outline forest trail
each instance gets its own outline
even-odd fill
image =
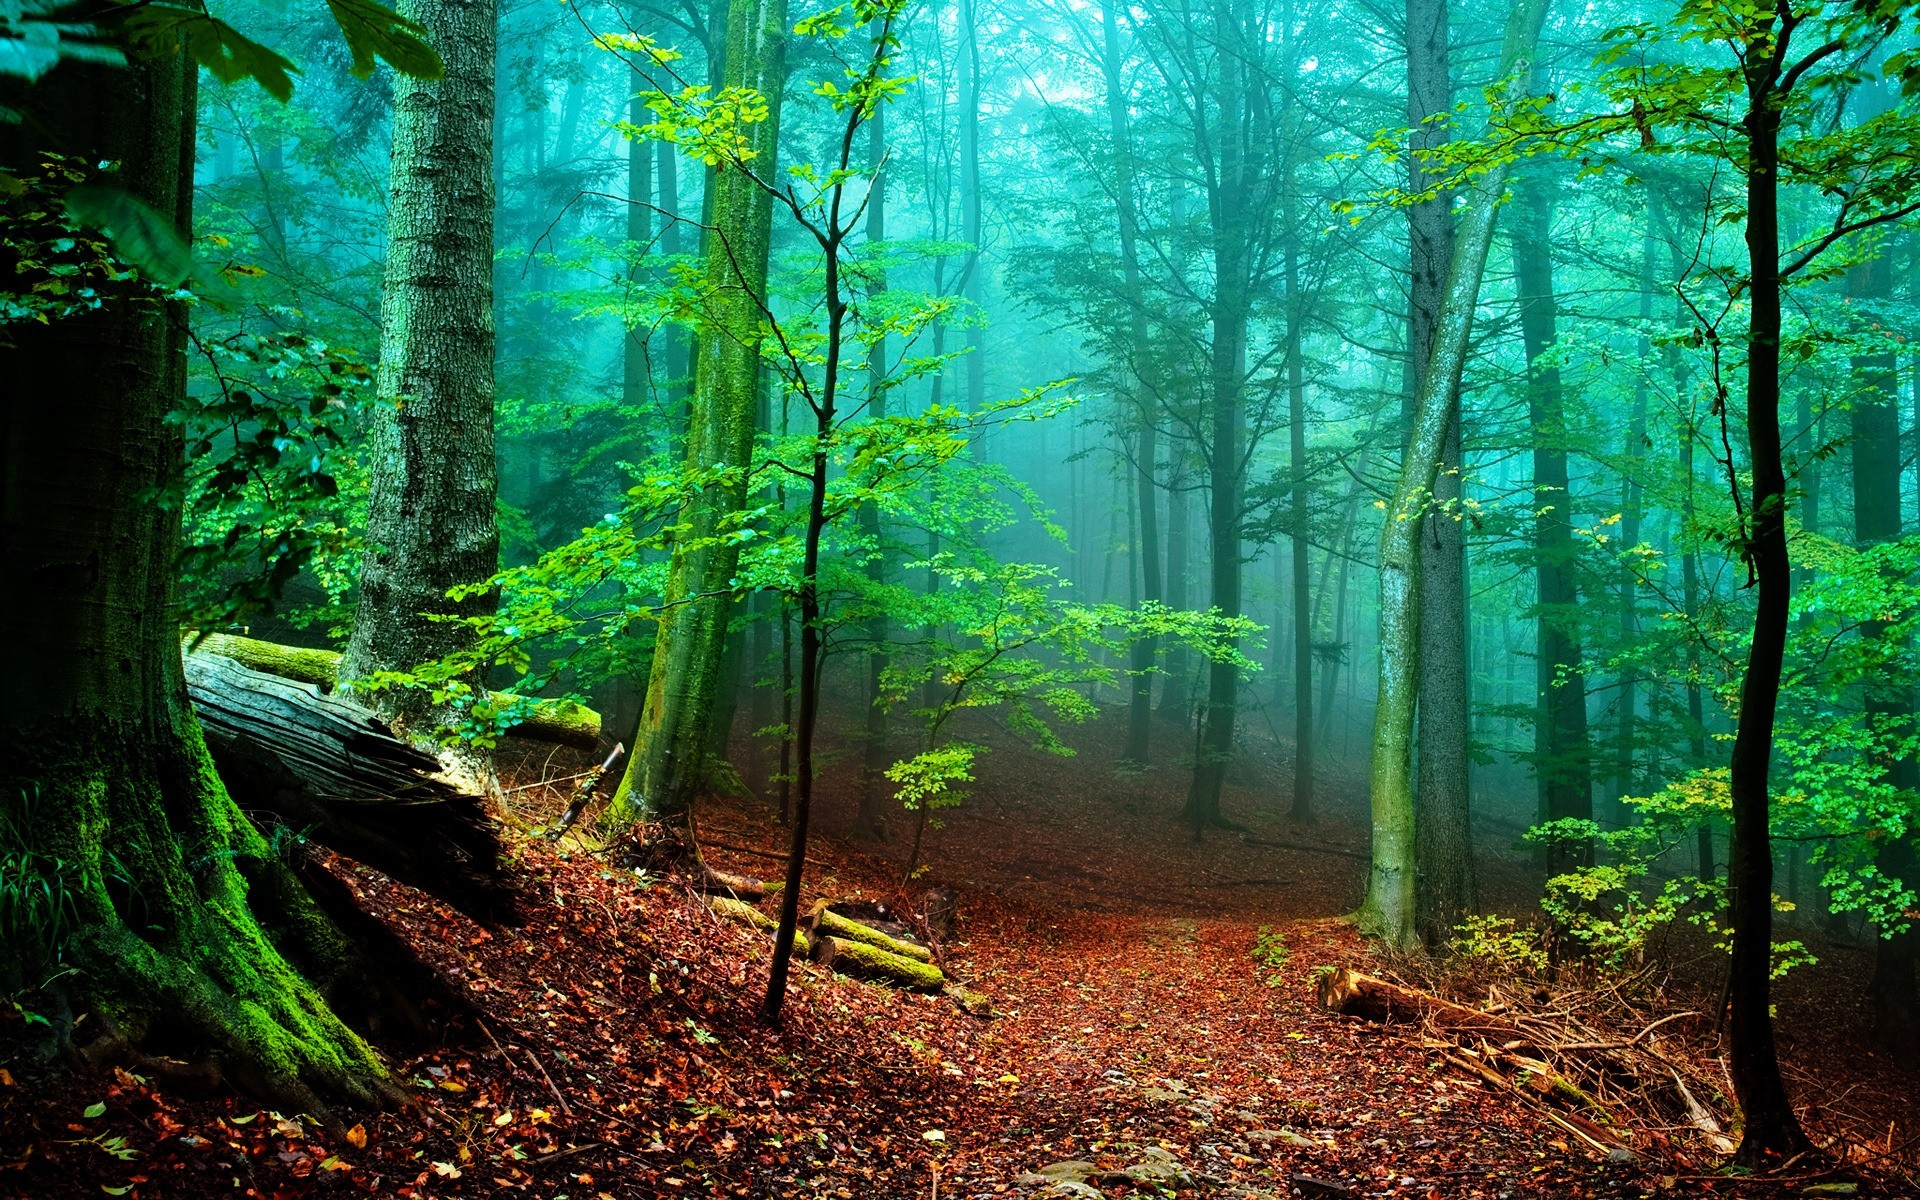
[[[525,925],[487,930],[438,903],[368,872],[333,863],[355,892],[462,990],[473,1011],[455,1020],[446,1042],[396,1064],[421,1108],[363,1118],[342,1137],[231,1095],[187,1096],[125,1070],[59,1097],[0,1087],[0,1196],[524,1196],[555,1200],[690,1196],[859,1200],[1024,1197],[1556,1197],[1653,1195],[1657,1181],[1570,1144],[1529,1110],[1449,1071],[1403,1035],[1319,1011],[1312,1000],[1315,966],[1366,962],[1367,947],[1335,919],[1362,865],[1339,851],[1340,814],[1295,837],[1322,839],[1334,852],[1251,845],[1234,833],[1194,840],[1148,806],[1110,797],[1090,808],[1085,793],[1109,773],[1009,753],[982,781],[981,795],[929,841],[937,878],[960,887],[961,922],[947,951],[952,972],[993,999],[993,1019],[968,1017],[943,997],[907,994],[802,967],[778,1035],[755,1020],[769,946],[765,934],[716,919],[693,892],[533,840],[516,843]],[[808,896],[898,896],[903,838],[873,849],[828,836],[816,841]],[[716,866],[765,874],[782,836],[768,809],[748,800],[709,807],[702,837]],[[565,796],[563,786],[514,793],[525,817],[550,817]],[[828,786],[821,818],[830,832],[851,817],[852,793]],[[1026,819],[1016,836],[995,813],[1016,805]],[[551,760],[534,779],[568,773]],[[1114,881],[1152,879],[1136,893]]]

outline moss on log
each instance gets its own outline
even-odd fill
[[[817,906],[812,914],[812,925],[816,932],[866,944],[891,954],[925,963],[932,963],[932,954],[926,947],[900,939],[836,913],[823,904]]]
[[[940,992],[947,981],[938,967],[916,959],[893,953],[866,942],[816,934],[814,960],[837,971],[915,991]]]
[[[287,646],[231,634],[188,634],[183,647],[191,653],[212,654],[233,659],[252,670],[319,686],[324,692],[336,686],[341,655],[335,651]],[[592,750],[598,747],[602,722],[599,713],[569,700],[537,700],[529,714],[509,732],[516,736]],[[493,702],[504,707],[526,698],[497,692],[488,694]]]
[[[717,915],[773,934],[777,931],[777,921],[745,901],[729,896],[713,896],[708,899],[709,908]],[[804,930],[795,930],[795,952],[804,956],[811,956],[811,942]]]

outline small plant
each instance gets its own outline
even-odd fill
[[[66,935],[78,919],[75,889],[79,867],[45,851],[32,839],[32,813],[38,793],[22,792],[17,814],[0,813],[0,939],[20,950],[23,961],[47,965],[58,961]]]
[[[1282,982],[1281,970],[1288,964],[1291,952],[1282,933],[1275,931],[1272,926],[1264,925],[1257,930],[1252,955],[1255,962],[1270,972],[1264,980],[1268,987],[1280,987]]]
[[[1542,945],[1539,931],[1502,916],[1470,916],[1457,927],[1449,945],[1455,954],[1501,971],[1531,975],[1543,973],[1549,965],[1548,954]]]

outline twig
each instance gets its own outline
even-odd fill
[[[582,1145],[559,1151],[534,1159],[532,1165],[538,1166],[610,1145],[603,1141],[596,1140]]]

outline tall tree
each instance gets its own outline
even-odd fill
[[[1854,354],[1851,364],[1854,382],[1850,437],[1855,545],[1864,548],[1895,540],[1901,536],[1901,457],[1897,362],[1891,345]],[[1911,923],[1902,932],[1881,931],[1869,993],[1873,1002],[1875,1038],[1899,1059],[1910,1062],[1920,1057],[1920,997],[1916,997],[1916,955],[1920,950],[1920,928]],[[1875,338],[1877,309],[1893,300],[1893,277],[1891,259],[1880,254],[1849,271],[1849,298],[1861,309],[1859,337]],[[1895,737],[1912,725],[1914,705],[1909,680],[1868,680],[1865,715],[1870,728]],[[1880,854],[1878,866],[1887,876],[1912,883],[1916,865],[1911,836],[1888,845]],[[1903,756],[1881,763],[1886,782],[1910,795],[1920,780],[1913,758]],[[1861,637],[1873,643],[1889,637],[1889,621],[1871,620],[1861,630]]]
[[[1432,502],[1445,439],[1455,411],[1483,274],[1496,223],[1496,210],[1509,170],[1508,156],[1500,155],[1475,181],[1457,233],[1427,369],[1419,384],[1398,480],[1384,520],[1380,556],[1380,632],[1379,675],[1370,780],[1373,841],[1368,891],[1356,919],[1361,928],[1395,946],[1410,946],[1416,938],[1416,820],[1412,754],[1421,643],[1419,559],[1422,519]],[[1508,18],[1496,80],[1510,104],[1526,98],[1535,49],[1547,7],[1546,0],[1517,0]]]
[[[1577,549],[1574,540],[1566,444],[1568,435],[1558,363],[1552,357],[1558,337],[1558,307],[1552,261],[1552,182],[1530,171],[1513,225],[1513,246],[1522,332],[1528,366],[1528,410],[1533,440],[1532,454],[1537,637],[1534,758],[1541,821],[1593,819],[1591,760],[1585,678],[1578,632]],[[1552,874],[1592,862],[1591,844],[1582,839],[1563,839],[1550,844],[1548,868]]]
[[[883,702],[883,675],[888,659],[888,622],[884,611],[876,611],[867,623],[866,729],[864,734],[860,808],[857,820],[859,828],[870,836],[885,838],[887,830],[880,808],[888,759],[886,706]],[[876,108],[868,123],[868,180],[864,234],[869,257],[879,260],[886,235],[886,180],[884,166],[887,156],[886,108]],[[888,340],[883,334],[869,348],[867,362],[867,411],[869,418],[884,418],[887,410]],[[861,505],[859,518],[862,531],[871,543],[868,576],[877,585],[885,580],[884,542],[878,505],[870,499]],[[866,266],[869,298],[885,290],[885,269],[877,261]],[[881,21],[870,25],[874,37],[884,36]]]
[[[429,31],[446,65],[442,79],[395,78],[387,251],[381,305],[381,350],[370,452],[370,486],[364,555],[352,633],[340,671],[343,680],[359,680],[385,670],[405,671],[471,645],[472,631],[462,620],[493,611],[497,598],[491,589],[474,590],[455,601],[448,590],[482,584],[498,570],[494,432],[493,191],[492,160],[496,19],[495,0],[402,0],[401,13]],[[438,717],[424,688],[376,693],[375,706],[415,733]]]
[[[96,308],[42,322],[14,322],[0,341],[0,369],[12,393],[0,420],[0,541],[6,548],[0,603],[30,630],[0,685],[0,732],[9,751],[0,767],[0,821],[66,908],[63,945],[0,942],[0,986],[63,991],[66,1011],[98,1014],[86,1033],[137,1044],[199,1047],[229,1080],[277,1103],[325,1115],[330,1100],[367,1104],[393,1097],[377,1054],[329,1008],[329,995],[373,1009],[389,988],[354,965],[349,943],[315,905],[287,862],[241,812],[214,771],[184,685],[175,594],[181,508],[152,499],[181,494],[185,455],[177,416],[185,403],[187,307],[169,296],[186,275],[185,265],[151,281],[103,279]],[[139,209],[147,240],[185,245],[190,236],[198,66],[178,49],[150,46],[121,65],[65,60],[32,85],[5,79],[6,103],[23,118],[0,126],[0,167],[17,180],[38,177],[47,150],[117,168],[101,181]]]
[[[1441,601],[1422,607],[1421,645],[1452,647],[1421,658],[1416,709],[1419,775],[1415,815],[1416,899],[1423,935],[1435,942],[1443,940],[1475,901],[1466,751],[1466,704],[1464,534],[1457,509],[1460,464],[1460,424],[1456,394],[1443,447],[1443,463],[1419,552],[1422,589]],[[1453,103],[1448,0],[1407,0],[1405,30],[1407,59],[1408,191],[1419,198],[1408,206],[1408,331],[1403,393],[1406,417],[1410,422],[1417,393],[1429,370],[1446,290],[1454,243],[1453,198],[1434,159],[1448,144]]]
[[[723,163],[713,173],[703,312],[696,345],[695,390],[684,457],[690,474],[715,476],[689,499],[674,536],[647,692],[628,765],[606,815],[614,825],[645,819],[684,823],[706,775],[708,741],[729,633],[739,543],[726,535],[745,507],[765,322],[772,197],[754,178],[772,178],[785,76],[786,21],[784,0],[737,0],[728,9],[721,89],[749,89],[765,101],[765,117],[746,126],[749,150],[743,164]]]
[[[1129,359],[1127,366],[1136,383],[1132,400],[1136,421],[1132,451],[1135,477],[1132,492],[1138,515],[1141,600],[1151,604],[1162,600],[1159,523],[1158,440],[1158,398],[1145,374],[1149,356],[1147,310],[1141,284],[1137,203],[1130,117],[1115,2],[1108,0],[1102,6],[1102,64],[1106,87],[1106,104],[1113,157],[1113,189],[1117,213],[1123,286],[1128,309]],[[1157,638],[1139,637],[1131,647],[1128,732],[1122,758],[1138,766],[1148,763],[1152,717],[1153,670],[1157,653]]]

